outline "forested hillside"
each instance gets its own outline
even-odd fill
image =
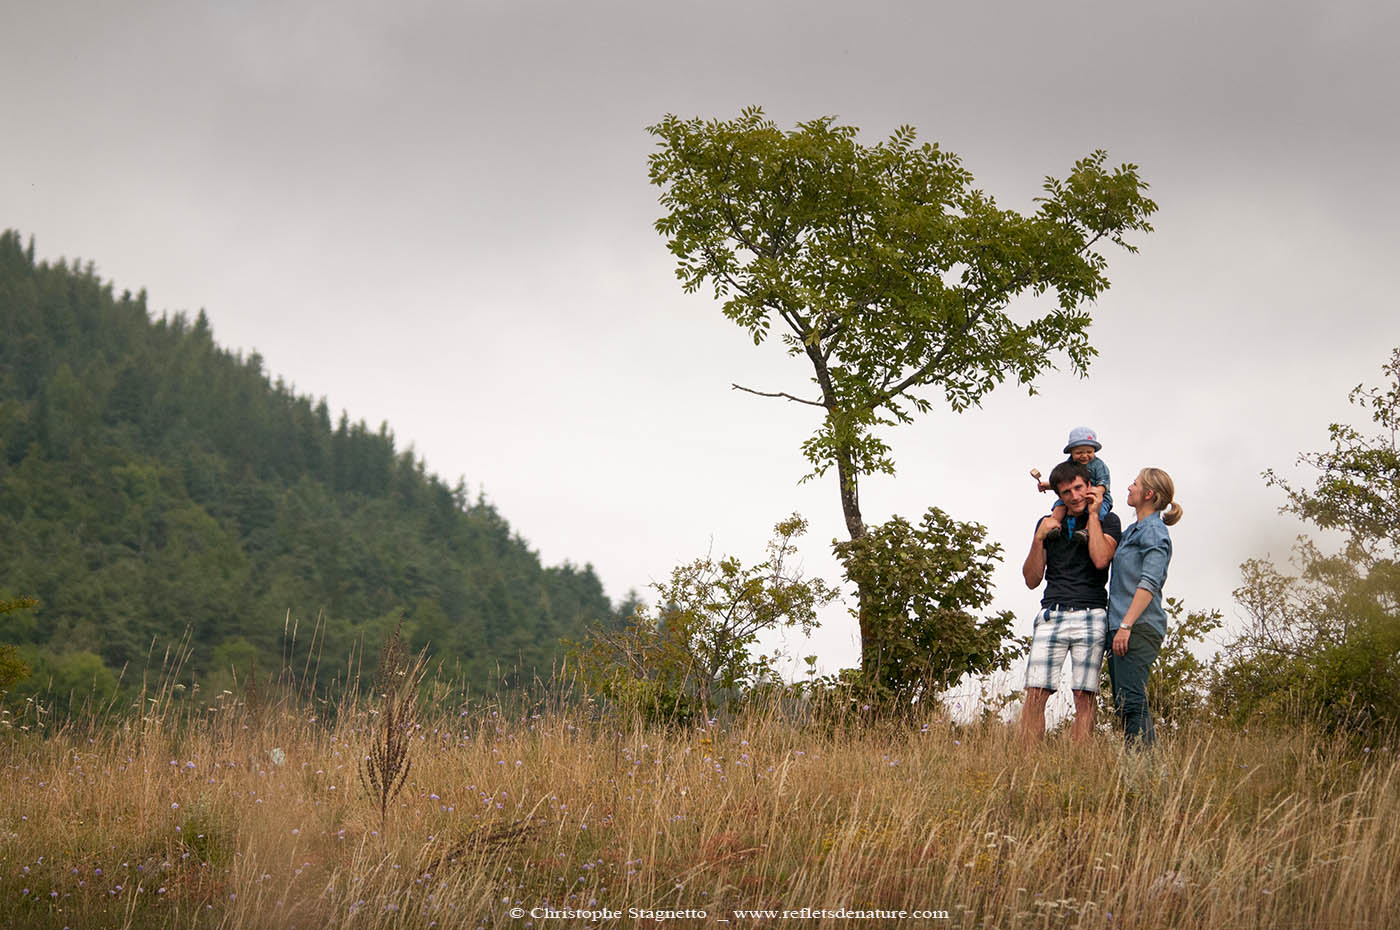
[[[551,665],[561,636],[575,636],[585,624],[612,611],[592,567],[546,567],[489,503],[428,473],[411,451],[397,451],[391,432],[332,417],[326,402],[296,395],[280,378],[272,382],[256,352],[246,359],[217,347],[204,313],[192,321],[180,314],[152,319],[143,293],[115,295],[89,265],[37,263],[16,232],[0,235],[0,597],[36,595],[41,607],[4,616],[3,641],[17,643],[35,672],[30,687],[49,680],[58,690],[107,683],[124,665],[143,669],[154,641],[158,651],[190,630],[193,674],[223,684],[231,668],[275,668],[282,662],[284,618],[299,618],[303,648],[318,615],[323,619],[320,678],[343,675],[347,658],[362,639],[372,659],[383,633],[402,616],[408,636],[481,687],[498,681],[496,668],[524,673]]]

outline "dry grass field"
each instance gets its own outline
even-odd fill
[[[243,702],[167,688],[144,698],[144,714],[99,715],[39,732],[13,717],[1,740],[0,926],[12,928],[534,928],[592,926],[1054,928],[1391,927],[1400,919],[1400,772],[1394,747],[1321,743],[1305,732],[1245,733],[1224,729],[1168,734],[1153,754],[1124,754],[1107,731],[1083,748],[1053,736],[1037,751],[1024,752],[1002,723],[957,727],[941,716],[901,726],[853,719],[819,726],[756,713],[713,727],[668,730],[613,722],[582,701],[466,709],[443,688],[412,730],[407,779],[383,819],[356,772],[381,716],[361,702],[328,714],[319,702]]]

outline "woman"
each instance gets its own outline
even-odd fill
[[[1108,622],[1111,641],[1108,668],[1116,712],[1124,727],[1126,742],[1151,746],[1156,740],[1146,692],[1149,670],[1158,653],[1166,633],[1167,618],[1162,605],[1162,593],[1173,548],[1167,528],[1179,522],[1183,509],[1174,502],[1174,485],[1168,473],[1156,468],[1144,468],[1128,488],[1127,505],[1136,511],[1137,521],[1125,529],[1113,557],[1109,588]]]

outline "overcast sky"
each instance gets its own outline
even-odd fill
[[[936,506],[985,525],[1007,551],[995,606],[1016,611],[1026,632],[1037,599],[1018,578],[1035,518],[1047,505],[1026,472],[1053,466],[1073,425],[1098,429],[1124,523],[1126,486],[1143,465],[1168,469],[1185,509],[1166,592],[1229,614],[1242,559],[1286,555],[1300,525],[1275,513],[1282,496],[1259,476],[1325,444],[1327,423],[1352,417],[1347,390],[1371,382],[1400,335],[1395,312],[1400,119],[1399,6],[1381,2],[743,2],[255,2],[0,0],[0,224],[34,236],[40,256],[90,258],[118,290],[147,288],[154,312],[206,310],[221,345],[263,355],[268,371],[374,427],[383,421],[439,475],[483,492],[547,562],[593,563],[614,600],[710,549],[756,559],[774,521],[798,509],[812,522],[802,549],[807,572],[837,578],[828,542],[844,533],[834,476],[799,486],[814,410],[730,391],[730,382],[807,394],[809,372],[774,345],[756,349],[707,294],[683,295],[654,220],[661,214],[646,172],[650,125],[666,114],[728,118],[755,103],[781,124],[832,114],[874,143],[902,123],[957,154],[1001,205],[1028,211],[1043,179],[1097,148],[1138,165],[1160,207],[1139,254],[1109,253],[1111,287],[1092,308],[1098,357],[1087,380],[1052,374],[1035,397],[1008,385],[962,416],[941,409],[888,434],[900,471],[862,486],[867,523]],[[812,645],[826,671],[856,663],[855,621],[833,607]]]

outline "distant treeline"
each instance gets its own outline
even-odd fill
[[[280,378],[272,382],[256,352],[245,358],[216,346],[205,314],[150,317],[145,292],[116,296],[87,263],[35,263],[33,246],[11,230],[0,235],[0,597],[37,596],[40,608],[6,614],[0,640],[18,644],[34,672],[25,688],[109,692],[120,668],[144,668],[153,643],[159,651],[189,631],[193,655],[189,670],[207,685],[225,686],[231,670],[272,669],[282,662],[284,617],[298,618],[303,648],[318,615],[324,623],[319,677],[343,675],[348,657],[362,641],[372,662],[383,634],[400,621],[413,646],[426,645],[470,683],[485,687],[550,668],[562,636],[578,636],[585,624],[614,615],[592,566],[546,567],[489,503],[428,473],[411,451],[399,451],[386,424],[375,431],[342,415],[334,424],[326,402],[296,395]]]

